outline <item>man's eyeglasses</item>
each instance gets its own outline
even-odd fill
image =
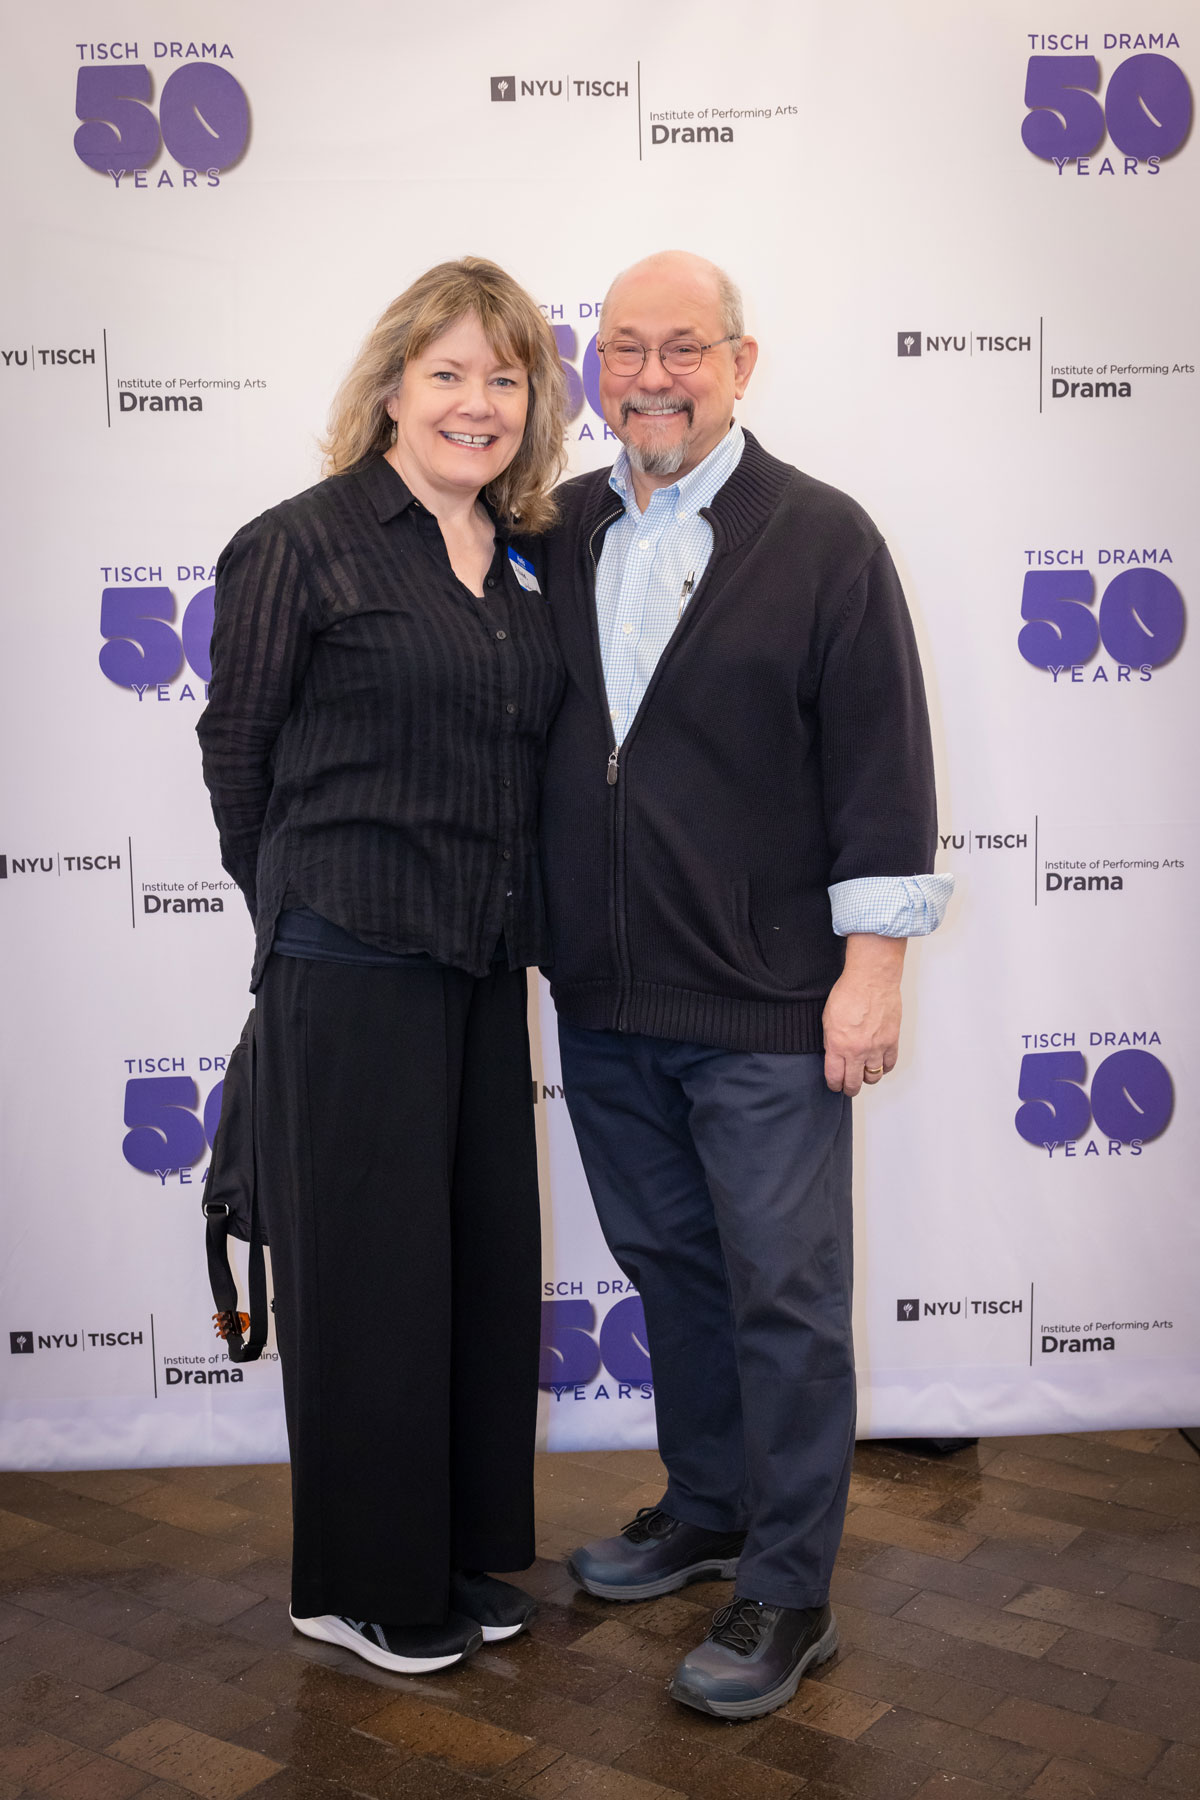
[[[641,372],[650,354],[657,354],[664,370],[670,375],[683,375],[693,372],[699,367],[706,352],[722,344],[737,341],[731,334],[710,343],[699,343],[689,339],[674,340],[657,347],[647,347],[634,340],[615,339],[597,347],[609,372],[619,376],[632,376]]]

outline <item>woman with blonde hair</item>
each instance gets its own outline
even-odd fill
[[[224,863],[245,894],[256,928],[258,1175],[271,1250],[293,1486],[292,1624],[389,1670],[417,1674],[458,1663],[484,1640],[514,1636],[534,1610],[529,1596],[485,1572],[525,1568],[533,1559],[532,1455],[536,1405],[540,1261],[525,969],[549,959],[536,850],[538,792],[547,730],[563,681],[538,577],[536,537],[554,517],[550,490],[561,469],[566,388],[552,333],[530,296],[492,262],[471,257],[431,269],[388,306],[334,400],[324,481],[239,530],[218,563],[210,702],[198,726]]]

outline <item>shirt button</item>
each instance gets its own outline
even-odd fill
[[[624,634],[629,635],[632,631],[632,625],[629,623],[624,623],[622,629]]]
[[[645,539],[641,539],[639,542],[638,548],[644,550],[650,548],[649,540]]]
[[[511,860],[512,854],[511,850],[507,849],[502,851],[502,859],[506,861]]]
[[[511,779],[506,777],[501,779],[501,786],[506,789],[511,788]]]
[[[511,702],[506,704],[505,710],[507,714],[512,715],[518,711],[516,704]]]
[[[496,639],[500,641],[506,641],[508,633],[502,629],[495,632]]]
[[[485,579],[485,587],[488,589],[493,589],[496,585],[495,578],[490,576]]]

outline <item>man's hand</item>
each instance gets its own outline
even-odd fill
[[[900,983],[907,940],[857,933],[847,936],[845,969],[830,993],[823,1016],[826,1083],[832,1089],[853,1097],[864,1083],[874,1086],[897,1062],[902,1007]]]

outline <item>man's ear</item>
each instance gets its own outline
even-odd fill
[[[756,339],[750,336],[743,336],[734,355],[735,383],[735,397],[740,400],[743,396],[757,361],[759,347]]]

